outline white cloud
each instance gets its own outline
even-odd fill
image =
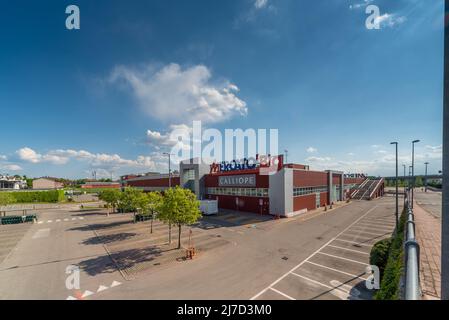
[[[254,4],[255,8],[260,9],[267,7],[268,4],[268,0],[256,0]]]
[[[374,1],[372,0],[364,0],[363,2],[351,4],[349,5],[349,9],[358,9],[363,8],[367,6]]]
[[[3,155],[0,155],[0,160],[7,160],[7,156]]]
[[[205,65],[197,65],[183,70],[178,64],[168,64],[156,72],[150,65],[140,70],[132,69],[124,66],[115,68],[110,77],[111,83],[116,83],[121,80],[130,85],[134,96],[138,101],[143,110],[150,116],[158,120],[179,123],[189,123],[194,120],[199,120],[209,123],[221,122],[235,115],[246,115],[248,110],[245,102],[237,97],[238,87],[228,81],[213,82],[211,72]]]
[[[306,162],[316,163],[323,162],[328,162],[332,160],[330,157],[313,157],[315,156],[306,158]]]
[[[156,170],[158,164],[151,156],[139,156],[133,160],[123,158],[117,154],[93,153],[83,150],[73,150],[69,149],[65,150],[64,149],[52,150],[45,154],[41,154],[28,147],[17,150],[20,159],[24,161],[36,164],[39,163],[51,163],[57,165],[62,165],[67,163],[72,159],[80,161],[87,161],[92,167],[108,169],[117,169],[125,167],[132,168],[138,168],[148,170]]]
[[[306,149],[307,153],[316,153],[318,150],[317,149],[313,147],[310,147]]]
[[[406,21],[406,17],[404,16],[400,16],[396,14],[392,14],[386,13],[382,15],[381,15],[374,19],[373,24],[378,24],[382,27],[383,26],[393,27],[400,24],[404,23]]]
[[[0,168],[2,168],[4,170],[15,171],[19,171],[24,170],[19,165],[13,164],[7,164],[5,165],[1,165]]]

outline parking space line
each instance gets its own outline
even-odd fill
[[[352,232],[359,232],[364,233],[362,232],[373,234],[383,234],[390,233],[394,230],[382,230],[364,229],[355,229],[351,228],[351,229],[347,231]]]
[[[271,288],[295,270],[305,263],[317,253],[335,240],[348,230],[354,225],[356,224],[370,213],[379,207],[379,205],[376,205],[370,209],[357,219],[351,224],[333,238],[326,243],[314,252],[311,255],[294,267],[289,271],[280,277],[271,284],[250,299],[250,300],[254,300]]]
[[[358,245],[361,246],[366,246],[371,247],[372,245],[370,244],[366,244],[353,241],[346,240],[338,238],[334,240],[338,241],[345,242]]]
[[[333,245],[328,245],[328,247],[331,247],[344,250],[353,252],[366,255],[369,255],[369,253],[364,252],[356,250],[346,248]]]
[[[322,252],[317,252],[320,254],[329,256],[335,258],[344,260],[360,264],[367,266],[368,264],[368,263],[355,260],[342,257],[330,254],[329,254]]]
[[[324,284],[320,282],[306,277],[298,274],[294,272],[292,272],[292,274],[298,277],[303,278],[303,279],[312,283],[317,284],[331,290],[336,289],[335,287],[332,287],[328,285]]]
[[[355,226],[350,229],[352,229],[356,228],[357,229],[365,230],[378,231],[390,231],[394,230],[394,228],[386,227],[381,227],[363,226]]]
[[[289,299],[290,300],[297,300],[288,295],[274,288],[271,288],[269,289]]]
[[[47,223],[52,223],[52,220],[48,220]]]
[[[320,264],[311,261],[307,261],[307,263],[323,268],[328,269],[332,271],[347,275],[354,278],[358,278],[363,280],[367,280],[368,279],[361,276],[358,276],[353,274],[330,267]]]
[[[382,237],[383,238],[385,237],[379,236],[370,236],[366,237],[361,235],[354,235],[342,234],[345,236],[351,237],[354,241],[354,238],[362,238],[363,241],[376,241],[376,240],[380,241]]]
[[[395,225],[393,225],[377,223],[361,222],[358,224],[365,226],[382,227],[391,227]]]
[[[348,232],[346,233],[356,234],[358,235],[365,234],[377,236],[387,235],[391,233],[390,232],[376,233],[366,231],[362,230],[348,230]]]

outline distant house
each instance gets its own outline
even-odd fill
[[[0,175],[0,190],[14,190],[25,189],[27,185],[25,180],[14,177],[12,177],[4,175]]]
[[[33,179],[32,185],[33,183],[33,189],[41,190],[56,189],[60,189],[64,187],[63,183],[56,181],[56,179],[52,178],[39,178],[34,180]]]

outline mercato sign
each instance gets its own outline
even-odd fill
[[[276,156],[266,155],[256,155],[256,158],[245,158],[242,160],[223,161],[219,163],[214,162],[214,163],[210,165],[210,174],[216,174],[226,172],[240,171],[247,170],[252,170],[258,168],[264,169],[268,173],[274,173],[282,169],[283,165],[283,155]]]

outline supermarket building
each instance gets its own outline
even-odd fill
[[[171,180],[168,174],[151,173],[139,176],[123,176],[121,180],[122,187],[131,186],[147,191],[163,191],[171,186],[179,186],[190,189],[201,200],[217,200],[219,208],[236,211],[276,215],[290,217],[327,205],[346,200],[350,193],[367,179],[364,175],[355,175],[349,176],[340,171],[333,170],[319,171],[310,170],[309,166],[298,164],[284,164],[283,155],[279,156],[256,156],[256,158],[236,161],[209,164],[199,163],[193,159],[180,163],[179,172],[171,174]]]

